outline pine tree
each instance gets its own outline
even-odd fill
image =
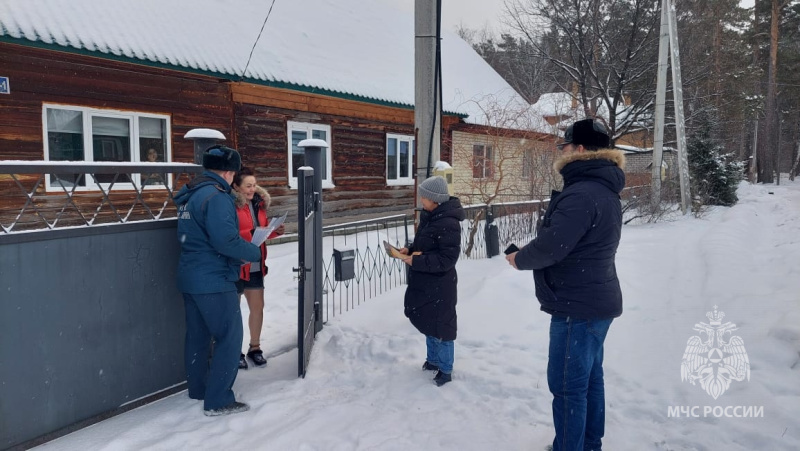
[[[713,113],[709,112],[700,112],[695,122],[694,133],[688,138],[687,149],[692,191],[695,195],[695,208],[705,205],[733,206],[738,200],[736,190],[743,173],[743,167],[742,163],[735,161],[733,153],[724,153],[724,149],[716,132],[718,128],[712,119]]]

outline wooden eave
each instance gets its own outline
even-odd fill
[[[520,138],[531,139],[541,141],[551,141],[557,137],[553,135],[545,133],[533,131],[493,127],[484,125],[464,123],[460,123],[452,126],[451,130],[480,135],[500,136],[506,138]]]

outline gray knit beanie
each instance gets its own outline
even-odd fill
[[[440,176],[434,176],[427,179],[420,184],[418,190],[420,196],[430,200],[438,204],[442,204],[450,199],[450,196],[446,180]]]

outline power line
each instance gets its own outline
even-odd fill
[[[252,47],[248,58],[247,63],[241,75],[241,79],[244,79],[246,73],[250,63],[256,46],[264,30],[266,24],[271,14],[274,5],[276,0],[273,0],[266,17],[263,23],[260,31]]]

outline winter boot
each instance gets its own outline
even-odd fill
[[[203,410],[206,416],[219,416],[233,414],[248,411],[250,407],[248,404],[234,401],[234,402],[226,406],[216,409]]]
[[[445,373],[440,370],[438,370],[433,380],[436,385],[440,387],[445,384],[451,381],[452,379],[451,374]]]
[[[246,370],[248,369],[248,365],[244,354],[240,354],[240,357],[238,367],[241,370]]]
[[[253,364],[257,367],[263,367],[267,365],[267,360],[263,357],[263,353],[261,349],[255,348],[257,349],[252,349],[247,353],[247,357],[252,360]]]
[[[423,365],[422,368],[424,371],[439,371],[439,367],[433,364],[432,364],[426,360]]]

